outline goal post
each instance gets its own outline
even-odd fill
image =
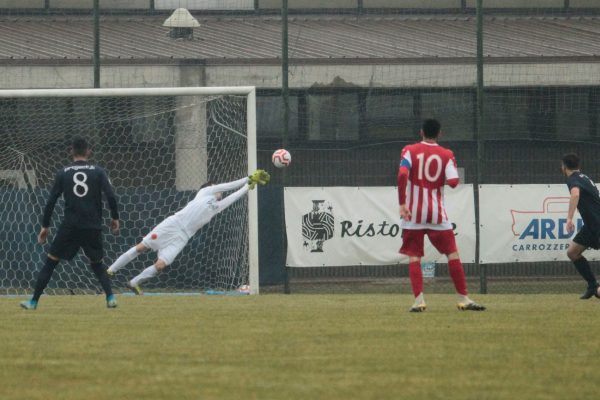
[[[178,87],[170,88],[48,89],[0,90],[0,140],[3,149],[0,155],[0,201],[8,205],[1,214],[5,222],[0,225],[0,236],[4,259],[0,261],[0,292],[19,293],[30,289],[45,254],[41,246],[34,246],[35,234],[39,228],[42,209],[55,173],[61,166],[70,162],[66,149],[70,138],[79,135],[91,138],[93,154],[91,161],[106,168],[119,198],[123,223],[122,237],[105,236],[105,263],[109,264],[120,254],[135,244],[156,224],[185,205],[204,181],[223,182],[246,176],[257,168],[256,111],[256,92],[254,87]],[[159,276],[155,289],[180,291],[213,289],[231,291],[242,285],[249,285],[251,295],[259,292],[258,267],[258,203],[256,190],[251,190],[246,197],[218,215],[191,240],[175,263]],[[58,281],[49,289],[94,291],[97,285],[81,254],[71,262],[61,262],[53,279]],[[153,255],[147,257],[141,256],[118,275],[117,286],[153,262]],[[51,226],[53,233],[61,219],[62,205],[58,202]]]

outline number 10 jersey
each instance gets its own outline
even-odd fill
[[[458,173],[455,159],[452,151],[443,147],[436,143],[421,142],[404,147],[401,154],[400,168],[404,167],[409,170],[406,192],[406,204],[411,213],[410,221],[402,220],[402,229],[426,229],[443,230],[452,229],[445,209],[444,198],[444,185],[447,183],[454,187],[458,182]]]

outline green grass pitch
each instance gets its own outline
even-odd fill
[[[266,295],[242,297],[119,297],[119,309],[107,310],[102,296],[44,296],[37,311],[20,310],[17,298],[0,298],[0,399],[89,399],[508,399],[590,399],[598,396],[600,300],[580,301],[576,295],[499,295],[473,296],[490,308],[482,313],[456,311],[454,295],[428,295],[428,312],[419,315],[406,312],[413,299],[406,295]]]

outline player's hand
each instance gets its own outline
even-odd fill
[[[259,178],[257,183],[263,185],[267,184],[270,180],[270,174],[267,172],[263,170],[259,170]]]
[[[573,233],[575,229],[575,226],[572,220],[573,219],[567,219],[566,228],[567,232],[569,233]]]
[[[256,183],[252,181],[252,182],[249,183],[249,190],[251,190],[255,189],[256,185]]]
[[[261,173],[264,171],[262,170],[258,169],[252,173],[249,177],[249,184],[253,184],[255,185],[260,182],[259,181],[261,176]]]
[[[254,184],[254,185],[258,184],[263,185],[267,184],[270,180],[270,176],[266,171],[259,169],[249,176],[249,183],[250,185]]]
[[[400,214],[401,218],[407,221],[409,221],[411,218],[411,213],[407,206],[405,205],[401,205],[400,208]]]
[[[49,234],[49,228],[45,227],[42,227],[40,232],[38,236],[38,243],[41,244],[45,244],[47,240],[47,238]]]
[[[118,220],[113,219],[111,222],[110,226],[112,234],[114,235],[118,235],[120,230],[120,221]]]

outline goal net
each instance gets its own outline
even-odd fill
[[[0,293],[13,294],[29,293],[49,248],[35,243],[40,228],[42,211],[55,175],[62,166],[71,162],[67,147],[73,136],[84,136],[91,142],[93,154],[90,161],[105,168],[117,194],[122,225],[120,235],[114,236],[108,231],[109,213],[105,208],[104,263],[110,265],[119,255],[133,246],[158,223],[184,206],[194,197],[202,183],[210,180],[216,183],[237,180],[256,168],[255,101],[254,88],[102,89],[0,91],[0,204]],[[247,198],[243,198],[217,216],[193,237],[173,264],[146,286],[149,290],[176,292],[213,290],[234,291],[243,285],[250,285],[252,293],[258,292],[257,246],[249,244],[256,236],[256,192],[252,190]],[[93,293],[101,290],[81,251],[72,261],[62,261],[57,267],[46,293]],[[118,273],[113,282],[114,288],[124,287],[126,281],[154,262],[156,252],[142,255]],[[60,199],[52,217],[50,243],[62,219],[63,203]]]

